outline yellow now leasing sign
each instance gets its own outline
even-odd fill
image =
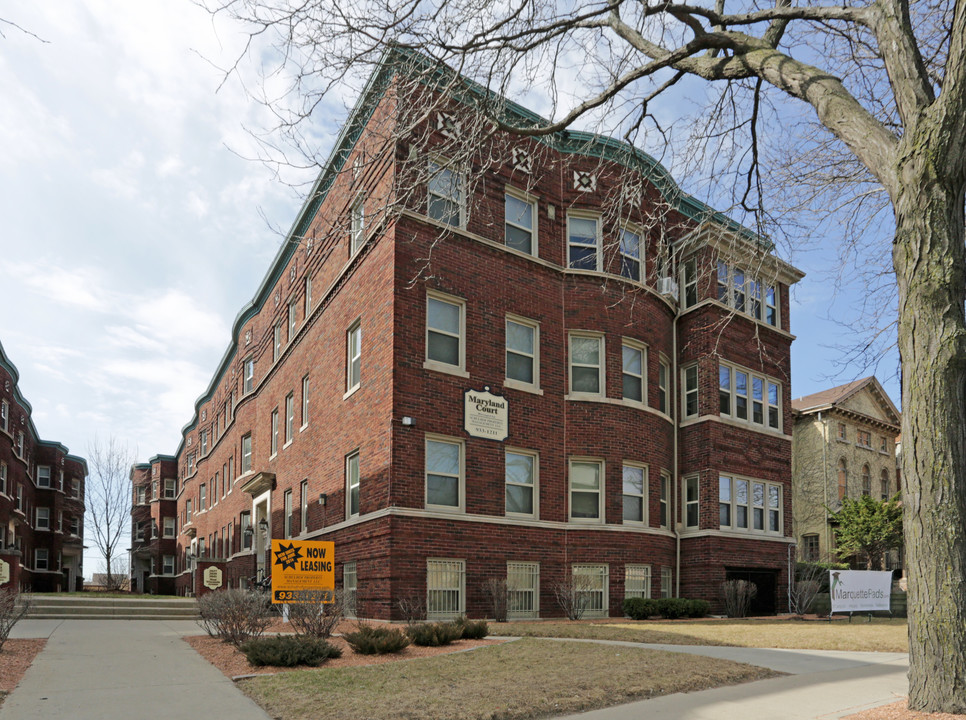
[[[335,585],[334,576],[334,543],[330,541],[314,541],[282,540],[272,539],[271,544],[271,553],[272,603],[309,603],[332,602]]]

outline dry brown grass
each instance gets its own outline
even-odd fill
[[[907,624],[905,619],[875,619],[870,623],[856,617],[851,624],[846,621],[807,621],[774,619],[712,619],[693,621],[664,621],[557,622],[519,622],[490,625],[491,634],[533,637],[580,638],[668,644],[861,651],[908,652]]]
[[[342,720],[404,718],[440,720],[458,717],[465,720],[501,719],[511,720],[574,712],[672,693],[697,690],[777,676],[773,671],[727,661],[632,648],[528,639],[446,656],[367,667],[309,670],[255,678],[239,684],[272,717],[282,720]]]

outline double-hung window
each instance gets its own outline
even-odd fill
[[[453,510],[462,510],[464,500],[463,477],[463,446],[462,442],[427,437],[425,444],[426,507]]]
[[[36,524],[35,526],[37,530],[50,530],[50,508],[38,507],[36,510]]]
[[[722,528],[752,533],[781,534],[782,489],[779,484],[725,475],[720,475],[719,480],[719,524]]]
[[[0,403],[0,428],[5,432],[7,432],[9,428],[9,404],[7,400],[2,400]]]
[[[282,329],[281,324],[277,323],[276,324],[273,329],[273,361],[277,361],[281,355],[282,347]]]
[[[199,512],[206,510],[207,506],[207,484],[202,483],[199,487],[199,503],[198,508]]]
[[[175,517],[163,517],[163,538],[171,538],[175,537]]]
[[[164,575],[173,575],[175,572],[175,555],[164,555],[163,558],[162,571]]]
[[[302,380],[301,422],[301,427],[304,428],[308,425],[309,412],[310,380],[307,374]]]
[[[349,329],[346,336],[347,340],[346,345],[347,350],[346,365],[346,383],[347,393],[353,391],[359,387],[361,380],[361,321],[356,321]]]
[[[536,516],[536,497],[538,461],[536,455],[528,452],[512,450],[505,450],[505,514]]]
[[[629,229],[623,227],[620,231],[620,275],[635,281],[640,281],[643,276],[643,265],[641,257],[641,238],[640,234]]]
[[[646,466],[634,464],[624,464],[622,472],[623,514],[623,523],[647,524],[647,499],[646,495],[648,474]]]
[[[578,394],[604,396],[604,338],[597,335],[571,334],[569,338],[570,352],[570,394]]]
[[[285,399],[285,444],[286,446],[292,442],[294,438],[294,424],[295,418],[294,393],[290,392]]]
[[[536,222],[536,204],[521,194],[505,192],[505,240],[506,246],[528,254],[535,255]]]
[[[719,411],[721,415],[740,421],[776,430],[781,430],[780,384],[770,378],[752,373],[726,363],[719,363]]]
[[[296,303],[293,299],[288,305],[287,324],[287,342],[292,342],[295,336],[296,328],[296,321],[297,309]]]
[[[464,370],[465,345],[464,325],[465,321],[465,302],[449,297],[434,293],[427,295],[427,326],[426,349],[427,362],[437,369]]]
[[[307,532],[308,522],[308,505],[309,501],[308,494],[308,479],[301,481],[300,488],[300,524],[299,526],[301,534]]]
[[[430,218],[454,227],[464,227],[463,196],[463,179],[456,169],[430,160],[429,167],[428,200],[428,214]]]
[[[669,506],[670,484],[671,480],[670,475],[662,470],[660,478],[660,497],[659,499],[660,527],[664,528],[668,528],[669,512]]]
[[[695,475],[684,478],[685,521],[685,527],[691,529],[695,529],[699,527],[699,476]]]
[[[48,466],[37,466],[37,486],[40,488],[51,488],[51,468]]]
[[[345,613],[347,617],[354,618],[357,616],[357,607],[358,585],[357,564],[356,560],[343,563],[343,600]]]
[[[431,621],[454,619],[465,613],[465,561],[448,559],[427,559],[427,594],[426,601],[427,619]]]
[[[666,415],[670,415],[671,411],[669,400],[670,396],[669,391],[670,367],[667,362],[663,360],[659,360],[658,367],[658,410]]]
[[[697,259],[692,257],[684,261],[682,272],[683,299],[685,308],[691,307],[697,304],[698,298],[698,286]]]
[[[8,491],[8,465],[4,462],[0,462],[0,494],[6,495]]]
[[[279,445],[279,425],[278,408],[276,407],[271,414],[271,444],[270,455],[273,456],[277,454]]]
[[[242,511],[240,514],[240,523],[239,521],[242,541],[242,549],[245,550],[251,549],[253,545],[253,533],[245,532],[252,529],[251,522],[251,515],[250,511]]]
[[[570,508],[570,520],[601,522],[603,517],[602,508],[603,504],[604,468],[602,461],[594,460],[571,460],[569,464]]]
[[[524,385],[530,388],[537,388],[539,384],[539,326],[534,322],[518,317],[507,317],[505,325],[506,339],[506,380]]]
[[[35,561],[34,566],[35,570],[49,570],[49,550],[45,548],[35,548]]]
[[[752,276],[743,269],[730,264],[720,259],[717,263],[717,299],[724,304],[759,321],[763,321],[772,326],[778,326],[778,293],[776,285],[763,282],[760,278]],[[688,298],[688,279],[686,262],[685,287],[685,307],[692,305]],[[697,289],[695,280],[695,299]]]
[[[243,385],[243,390],[245,394],[252,392],[253,388],[254,366],[254,360],[250,358],[244,361],[243,378],[244,376]]]
[[[634,341],[624,340],[622,347],[622,391],[624,399],[636,403],[646,403],[646,386],[644,381],[646,364],[646,351],[644,346]]]
[[[601,242],[599,218],[593,217],[587,217],[570,215],[567,220],[568,228],[568,268],[596,271],[600,269]]]
[[[307,321],[310,315],[312,307],[312,277],[307,275],[304,281],[304,315]]]
[[[164,480],[164,499],[176,499],[176,479],[172,478],[168,478]]]
[[[241,439],[241,474],[249,473],[252,469],[252,438],[250,433],[245,435]]]
[[[347,518],[358,516],[360,512],[360,456],[358,451],[346,456],[345,465],[346,491],[346,514]]]
[[[293,507],[292,490],[286,490],[283,495],[284,515],[284,536],[286,539],[292,537],[293,521]]]
[[[363,195],[359,194],[354,201],[351,207],[350,214],[350,255],[354,255],[362,246],[364,241],[366,232],[365,223],[365,199]]]

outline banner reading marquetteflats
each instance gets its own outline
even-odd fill
[[[831,570],[830,578],[831,612],[851,612],[885,610],[890,610],[890,602],[892,579],[892,571],[859,571]]]

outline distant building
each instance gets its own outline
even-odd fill
[[[799,559],[817,561],[838,561],[834,554],[834,528],[829,519],[829,510],[839,510],[843,498],[869,495],[879,499],[890,499],[898,490],[896,454],[901,421],[899,412],[875,377],[868,377],[791,401],[794,423],[792,468],[793,480],[793,510]],[[898,560],[897,556],[887,558],[887,567],[893,567]]]
[[[719,585],[729,577],[758,582],[760,613],[782,609],[791,529],[791,435],[788,286],[803,277],[753,234],[679,190],[657,161],[614,139],[572,132],[534,139],[487,133],[475,159],[452,160],[461,138],[461,106],[430,111],[416,129],[397,131],[419,91],[400,92],[396,65],[385,64],[373,78],[257,292],[235,320],[229,346],[191,417],[178,450],[176,588],[181,595],[205,592],[201,574],[216,565],[230,587],[270,573],[269,538],[334,540],[337,579],[362,617],[400,619],[400,600],[424,603],[430,618],[488,615],[487,581],[506,581],[512,618],[560,616],[554,589],[576,580],[591,616],[620,616],[625,596],[706,598],[718,607]],[[134,473],[135,488],[146,484],[147,464]],[[532,118],[525,109],[509,105],[519,118]]]
[[[87,468],[85,459],[69,454],[68,448],[57,442],[41,440],[31,417],[31,407],[18,388],[19,373],[0,344],[0,564],[0,587],[10,586],[35,592],[72,591],[81,589],[83,578],[84,493]]]
[[[176,458],[168,456],[155,456],[146,463],[133,466],[130,475],[132,486],[132,530],[130,556],[130,589],[134,592],[152,594],[175,594],[175,560],[177,553],[177,496],[178,478]]]

